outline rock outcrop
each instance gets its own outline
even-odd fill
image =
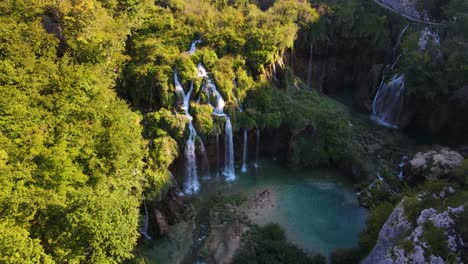
[[[432,181],[447,175],[456,168],[460,166],[465,158],[461,154],[453,150],[446,148],[442,148],[437,150],[432,150],[424,152],[418,152],[413,158],[409,160],[405,169],[405,176],[408,181],[412,182],[421,181],[426,179]]]
[[[179,196],[176,188],[171,188],[163,199],[148,206],[149,216],[149,230],[150,236],[155,237],[159,237],[168,234],[169,226],[174,225],[190,218],[189,212],[190,207],[184,202],[183,197]]]
[[[394,210],[380,231],[377,243],[371,252],[362,262],[364,264],[381,264],[404,263],[424,264],[425,263],[445,263],[448,261],[447,256],[452,256],[455,262],[453,263],[463,263],[461,260],[461,248],[466,247],[462,235],[457,233],[455,228],[456,224],[456,220],[463,211],[465,206],[452,207],[448,206],[447,209],[440,212],[433,208],[427,208],[420,211],[415,223],[407,218],[405,210],[405,200],[403,200]],[[445,188],[438,199],[442,199],[454,193],[454,190],[450,188]],[[431,199],[434,194],[423,193],[418,196],[417,200]],[[441,252],[446,248],[447,252]]]
[[[376,244],[371,252],[361,263],[364,264],[389,263],[387,264],[395,263],[393,259],[388,257],[390,251],[395,245],[398,241],[402,239],[411,227],[411,225],[404,215],[404,211],[403,200],[397,206],[387,220],[384,225],[380,230],[378,240]]]

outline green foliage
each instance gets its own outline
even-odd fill
[[[402,43],[404,53],[401,63],[402,71],[406,73],[407,81],[407,93],[431,101],[435,102],[438,97],[451,94],[455,91],[462,88],[468,81],[468,54],[467,50],[468,36],[466,33],[468,28],[468,3],[456,0],[445,1],[435,0],[420,0],[418,3],[421,7],[429,10],[434,13],[436,18],[442,18],[447,20],[447,27],[441,28],[432,28],[441,36],[440,45],[433,45],[430,40],[428,47],[422,51],[417,44],[422,29],[416,30],[408,35]]]
[[[306,24],[317,19],[317,14],[308,3],[289,0],[275,1],[274,5],[265,12],[246,2],[230,2],[230,4],[201,0],[188,2],[166,0],[168,1],[156,1],[158,5],[148,9],[145,20],[141,27],[132,34],[128,52],[132,59],[127,66],[118,91],[131,101],[133,105],[141,109],[166,107],[171,108],[174,103],[173,73],[171,67],[177,68],[183,85],[187,88],[190,80],[197,80],[194,63],[203,62],[215,81],[227,104],[237,104],[234,94],[242,101],[248,90],[254,88],[253,80],[260,77],[268,66],[280,60],[285,50],[292,47],[299,25]],[[191,57],[185,52],[195,38],[203,40],[196,53]],[[195,82],[195,92],[199,91],[199,84]],[[237,87],[234,92],[234,83],[236,79]]]
[[[405,215],[409,222],[416,223],[416,221],[422,209],[423,209],[422,204],[416,197],[406,197],[404,201],[404,209]]]
[[[167,136],[162,136],[164,137],[159,137],[154,140],[153,144],[154,144],[153,148],[150,152],[150,155],[157,167],[161,169],[167,168],[178,156],[179,151],[178,150],[178,145],[176,141],[171,137]]]
[[[118,99],[113,89],[121,65],[126,58],[123,53],[126,36],[137,22],[135,13],[142,7],[138,3],[131,1],[83,1],[1,1],[0,6],[0,94],[0,168],[2,172],[0,179],[0,259],[6,263],[47,263],[58,262],[119,263],[133,256],[131,252],[139,235],[137,231],[139,213],[138,209],[144,185],[149,175],[157,175],[154,168],[143,162],[149,160],[145,141],[142,136],[141,116],[131,111],[126,103]],[[55,25],[45,18],[52,13],[57,14]],[[169,140],[163,147],[174,151],[174,143]],[[158,166],[167,166],[169,161],[158,158]],[[52,34],[47,33],[46,28],[56,27]]]
[[[203,105],[193,104],[192,103],[190,111],[194,114],[191,115],[194,117],[195,121],[195,126],[198,132],[199,133],[210,136],[215,134],[214,131],[220,132],[220,130],[217,126],[215,130],[215,128],[213,120],[212,115],[213,110],[211,106],[207,105]]]
[[[413,241],[408,239],[405,239],[396,244],[399,246],[408,254],[410,254],[414,252],[414,245]]]
[[[424,231],[421,237],[421,240],[427,242],[430,246],[429,250],[431,254],[443,257],[447,259],[449,253],[448,242],[447,244],[447,239],[444,233],[444,230],[436,227],[434,225],[432,222],[429,221],[424,224]]]
[[[284,263],[313,264],[326,263],[325,259],[322,255],[310,256],[308,255],[301,250],[286,241],[284,230],[277,224],[271,223],[261,227],[257,227],[242,237],[242,246],[237,252],[232,263],[238,264],[245,263],[256,263],[260,264],[275,263]]]
[[[161,108],[159,111],[150,113],[146,115],[147,121],[147,128],[152,137],[172,136],[175,140],[182,141],[184,138],[185,132],[188,121],[186,116],[181,114],[174,114],[169,110],[165,108]]]
[[[40,243],[40,240],[31,238],[28,231],[12,223],[0,221],[0,226],[0,263],[10,263],[15,264],[26,263],[30,264],[35,263],[53,263],[52,259],[44,253],[44,250]]]
[[[389,216],[392,212],[394,207],[391,203],[387,202],[382,202],[371,210],[367,222],[367,228],[366,232],[361,234],[359,241],[360,248],[362,248],[364,252],[369,252],[374,246],[376,242],[381,228],[387,220]]]
[[[263,126],[276,128],[283,124],[289,127],[293,134],[293,138],[291,146],[290,162],[293,167],[303,167],[323,164],[327,165],[332,159],[336,161],[341,159],[348,158],[350,154],[349,149],[352,133],[347,121],[347,112],[337,103],[325,97],[319,96],[315,91],[301,90],[295,90],[287,92],[265,85],[259,88],[251,95],[254,102],[253,107],[254,111],[247,110],[247,113],[251,113],[259,126]]]
[[[318,11],[320,17],[317,23],[310,24],[308,28],[304,29],[304,37],[307,41],[298,44],[306,46],[311,42],[316,41],[322,41],[346,39],[349,46],[356,46],[366,44],[371,44],[373,48],[383,48],[387,49],[392,47],[392,35],[398,34],[397,30],[403,26],[405,22],[402,18],[387,11],[371,1],[349,0],[328,1],[320,0]]]
[[[462,165],[454,170],[454,175],[459,182],[465,185],[468,185],[468,159],[464,159]]]

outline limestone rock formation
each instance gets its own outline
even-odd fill
[[[432,150],[424,152],[418,152],[408,163],[408,167],[405,172],[409,181],[415,181],[423,179],[435,180],[450,173],[454,169],[460,166],[464,159],[461,154],[453,150],[446,148],[442,148],[437,150]]]

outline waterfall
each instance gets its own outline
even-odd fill
[[[202,168],[207,175],[205,175],[205,177],[209,177],[209,173],[210,171],[209,167],[209,163],[206,151],[205,146],[201,138],[199,137],[198,137],[200,144],[200,150],[202,158]]]
[[[148,210],[146,204],[146,203],[143,199],[144,208],[145,212],[143,221],[143,225],[142,229],[144,229],[140,232],[146,239],[150,240],[153,239],[148,235],[149,221],[149,217]]]
[[[384,126],[395,128],[398,128],[398,123],[401,112],[402,111],[405,86],[405,74],[395,74],[387,83],[383,83],[378,90],[373,102],[372,106],[372,110],[371,119]]]
[[[191,94],[193,90],[193,83],[192,83],[189,91],[186,95],[183,88],[178,79],[177,72],[174,73],[174,78],[176,93],[179,97],[183,99],[183,105],[182,107],[189,121],[188,128],[189,126],[189,136],[186,142],[186,146],[184,152],[186,160],[185,167],[186,177],[184,185],[185,192],[189,194],[195,192],[199,191],[199,185],[197,172],[197,168],[195,146],[195,140],[197,133],[193,125],[193,119],[189,112],[190,98]]]
[[[242,163],[241,172],[246,173],[247,171],[247,140],[248,142],[247,133],[247,129],[244,129],[243,140],[243,159]]]
[[[404,171],[403,173],[404,168],[408,162],[408,156],[403,156],[402,160],[399,164],[399,171],[398,178],[401,180],[399,181],[403,181],[404,177]]]
[[[225,135],[225,164],[223,172],[224,176],[226,176],[226,180],[231,181],[235,179],[234,158],[234,151],[233,142],[232,127],[229,116],[226,116]]]
[[[396,52],[400,45],[404,35],[410,25],[406,25],[401,31],[399,35],[396,43],[393,49],[393,59],[392,63],[387,65],[382,72],[382,77],[380,85],[372,104],[372,112],[370,118],[381,125],[393,128],[398,128],[399,118],[402,110],[405,86],[405,74],[394,74],[390,80],[385,83],[386,71],[388,70],[393,72],[402,54],[395,57]]]
[[[169,174],[174,184],[174,185],[178,191],[179,192],[181,192],[181,190],[179,186],[177,181],[174,176],[171,172],[171,171],[168,170],[168,174]]]
[[[431,32],[429,28],[427,27],[425,27],[425,28],[422,32],[420,37],[418,41],[418,45],[420,48],[420,50],[426,50],[428,44],[431,39],[435,46],[438,46],[440,43],[440,38],[437,32]]]
[[[188,52],[189,55],[193,55],[196,51],[196,45],[202,42],[201,40],[196,40],[192,42],[190,48]]]
[[[256,160],[254,164],[255,169],[256,168],[259,168],[259,147],[260,135],[260,131],[257,127],[256,134]]]
[[[231,181],[235,179],[234,158],[234,151],[233,140],[232,125],[229,116],[224,113],[225,102],[213,81],[208,75],[206,70],[200,62],[197,66],[197,76],[206,80],[205,88],[204,86],[203,90],[207,93],[208,98],[212,96],[215,102],[214,107],[209,100],[209,104],[213,107],[213,115],[217,116],[224,117],[226,121],[225,126],[225,156],[223,174],[226,178],[226,180]]]
[[[409,24],[407,24],[401,31],[399,35],[396,43],[393,49],[393,55],[394,57],[397,50],[400,45],[404,35],[409,26]]]

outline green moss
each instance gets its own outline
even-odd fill
[[[404,213],[407,219],[412,223],[416,223],[418,217],[420,213],[423,208],[423,205],[421,201],[420,201],[415,197],[406,197],[403,203],[404,209]]]
[[[270,223],[262,227],[254,226],[252,230],[243,235],[241,242],[241,248],[237,251],[232,263],[236,264],[253,263],[263,264],[280,263],[314,264],[322,264],[326,263],[326,259],[320,255],[310,256],[295,246],[287,242],[284,231],[278,224]]]
[[[381,228],[387,220],[389,216],[393,211],[394,207],[391,203],[387,202],[382,202],[377,206],[372,209],[369,215],[367,223],[367,228],[366,232],[361,234],[359,241],[360,248],[362,248],[364,253],[368,253],[374,246],[376,242]]]
[[[429,249],[430,253],[445,258],[446,260],[449,254],[449,250],[447,241],[447,237],[444,234],[444,230],[438,228],[434,226],[432,222],[429,221],[424,224],[424,231],[421,237],[421,240],[426,242],[430,245]]]
[[[464,186],[468,185],[468,159],[464,159],[464,160],[461,166],[455,169],[454,172],[455,179],[460,183],[466,185]]]
[[[399,241],[397,244],[397,246],[401,247],[404,251],[405,249],[406,254],[412,254],[410,253],[414,252],[414,244],[411,240],[406,239]]]
[[[181,143],[185,137],[186,126],[189,121],[185,115],[178,114],[174,114],[169,110],[165,108],[161,108],[159,111],[150,113],[147,116],[147,120],[148,122],[147,127],[152,137],[157,137],[169,135]]]
[[[191,109],[190,110],[195,120],[195,126],[197,130],[198,133],[202,135],[210,136],[215,134],[213,118],[212,117],[213,108],[209,105],[201,105],[192,103],[191,105]]]

